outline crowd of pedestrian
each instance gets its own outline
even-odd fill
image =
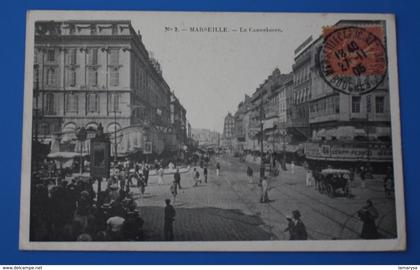
[[[137,206],[132,196],[123,189],[119,188],[115,185],[110,185],[103,191],[96,194],[93,188],[93,179],[74,178],[69,183],[64,179],[58,180],[58,185],[50,185],[46,182],[34,176],[33,181],[31,195],[31,210],[30,237],[31,241],[132,241],[141,240],[143,236],[142,226],[143,220],[136,209]]]

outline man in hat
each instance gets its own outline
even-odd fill
[[[359,218],[362,220],[363,224],[361,235],[362,239],[377,239],[379,236],[376,226],[375,221],[379,216],[378,210],[375,208],[371,200],[369,198],[366,202],[366,205],[361,208],[358,212]]]
[[[206,164],[203,169],[204,181],[206,183],[207,183],[208,175],[208,170]]]
[[[262,181],[261,182],[261,193],[260,202],[263,203],[268,203],[269,201],[268,192],[269,188],[269,184],[267,178],[268,177],[263,177]]]
[[[181,182],[181,177],[180,173],[178,168],[174,174],[174,181],[179,189],[181,189],[180,180]]]
[[[174,208],[171,204],[170,198],[165,200],[166,206],[164,212],[164,232],[165,240],[168,241],[173,241],[174,237],[173,230],[173,223],[175,218],[176,212]]]
[[[290,235],[290,240],[307,240],[307,233],[306,228],[304,224],[301,219],[300,220],[301,215],[299,210],[295,210],[291,212],[293,217],[289,222],[289,226],[288,228]]]

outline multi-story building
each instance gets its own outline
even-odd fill
[[[349,95],[336,91],[327,84],[318,72],[316,57],[324,38],[321,36],[316,40],[309,44],[301,54],[308,55],[306,67],[310,69],[309,82],[301,82],[306,85],[303,89],[310,85],[309,101],[305,101],[309,108],[307,121],[311,130],[310,140],[314,143],[308,143],[305,150],[307,158],[328,161],[333,160],[338,161],[361,162],[369,161],[378,164],[386,163],[391,164],[392,160],[390,115],[389,88],[387,77],[376,89],[364,95],[356,96]],[[378,21],[340,21],[334,26],[341,27],[358,25],[362,27],[376,26],[385,27],[385,23]]]
[[[235,152],[240,153],[245,149],[246,140],[247,136],[247,118],[246,120],[247,115],[246,114],[249,108],[249,103],[250,97],[246,94],[244,100],[239,103],[237,109],[237,110],[234,115],[234,119],[235,123],[234,124],[233,147]]]
[[[242,117],[243,129],[246,130],[244,149],[249,150],[260,151],[261,147],[261,138],[263,138],[264,145],[263,146],[264,151],[273,151],[275,152],[279,150],[281,128],[285,128],[280,123],[286,121],[286,111],[287,107],[286,102],[286,90],[285,83],[289,78],[289,87],[291,74],[282,74],[279,69],[276,68],[252,95],[246,103],[248,105],[241,111]],[[261,134],[261,124],[263,131]]]
[[[311,45],[312,37],[308,37],[295,51],[295,62],[292,67],[293,71],[293,86],[292,97],[290,105],[290,120],[288,123],[288,130],[294,141],[305,141],[310,137],[309,114],[309,100],[311,99],[312,91],[311,69],[315,60]]]
[[[198,145],[201,146],[205,147],[209,146],[213,147],[220,146],[220,135],[218,132],[207,129],[204,129],[192,128],[191,133],[192,131],[192,139],[193,139],[198,142]]]
[[[223,138],[223,145],[229,148],[231,148],[234,146],[232,145],[233,141],[235,132],[235,119],[233,115],[229,112],[225,117],[224,119]]]
[[[176,150],[183,148],[187,143],[187,131],[186,110],[182,105],[179,100],[172,91],[171,98],[170,108],[171,116],[171,123],[173,131],[174,139]]]
[[[161,74],[160,66],[149,55],[142,41],[142,36],[133,29],[130,21],[115,21],[111,20],[93,21],[78,21],[38,21],[35,25],[34,94],[34,108],[39,110],[41,117],[37,117],[38,134],[46,141],[57,140],[61,142],[73,140],[75,133],[81,126],[94,131],[101,123],[106,133],[117,134],[118,153],[126,153],[144,148],[145,141],[151,142],[155,153],[163,152],[167,133],[170,132],[170,89]]]

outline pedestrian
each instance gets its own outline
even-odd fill
[[[312,175],[312,171],[308,168],[307,167],[306,174],[306,187],[311,187],[312,185],[312,180],[313,176]]]
[[[299,210],[293,210],[292,213],[293,218],[290,222],[289,220],[289,225],[288,229],[290,234],[290,240],[307,240],[308,237],[305,225],[304,224],[301,219],[301,215]]]
[[[198,186],[199,183],[201,183],[200,176],[200,175],[197,169],[195,168],[194,167],[193,173],[194,187]]]
[[[261,203],[265,203],[269,202],[268,194],[269,186],[268,182],[266,177],[264,177],[261,182],[261,196],[260,201]]]
[[[366,188],[366,182],[365,184],[366,174],[366,170],[364,166],[362,166],[364,165],[360,166],[360,174],[361,182],[361,186],[363,189]]]
[[[141,170],[139,170],[137,176],[137,186],[139,190],[140,193],[143,194],[144,194],[145,190],[145,186],[146,186],[145,182],[145,178]]]
[[[179,189],[182,189],[181,184],[180,186],[181,176],[179,170],[178,168],[174,174],[174,181]]]
[[[142,240],[143,238],[143,229],[142,229],[144,222],[137,211],[136,210],[136,204],[132,204],[128,206],[129,211],[127,213],[126,218],[123,224],[122,228],[122,232],[125,240],[128,241],[135,241]]]
[[[163,181],[164,173],[163,167],[160,167],[158,171],[158,184],[161,185],[162,185],[164,180]]]
[[[295,165],[293,159],[291,162],[291,173],[294,174],[295,170]]]
[[[119,176],[119,184],[120,190],[124,190],[125,185],[126,181],[125,177],[123,173],[122,172]]]
[[[388,198],[392,198],[392,194],[394,190],[394,184],[392,168],[389,166],[388,166],[386,175],[385,175],[383,183],[384,185],[385,197]]]
[[[106,221],[107,227],[107,235],[108,241],[123,241],[124,239],[122,230],[125,220],[123,217],[119,216],[112,216]]]
[[[143,168],[143,173],[145,181],[145,185],[147,186],[148,185],[149,173],[150,168],[148,164],[146,164]]]
[[[203,172],[204,178],[204,182],[207,183],[208,177],[208,170],[206,166],[204,166]]]
[[[252,185],[253,181],[253,171],[251,167],[249,166],[248,165],[247,171],[247,175],[249,179],[249,183],[251,183]]]
[[[220,164],[218,161],[216,164],[216,174],[219,178],[220,172]]]
[[[89,192],[85,190],[80,193],[80,197],[76,203],[76,209],[75,213],[74,220],[79,222],[82,226],[83,230],[87,228],[88,224],[89,216],[91,215],[92,207],[92,202],[89,196]]]
[[[357,212],[359,217],[363,223],[362,231],[361,234],[361,238],[366,239],[377,239],[379,235],[378,234],[376,226],[375,221],[379,216],[379,214],[377,210],[370,199],[368,199],[365,206],[364,206]]]
[[[174,239],[173,226],[174,219],[175,221],[176,212],[174,208],[171,204],[170,198],[165,200],[166,206],[164,210],[164,232],[165,240],[168,241],[173,241]]]
[[[174,180],[170,187],[170,191],[173,197],[173,202],[175,203],[176,198],[177,194],[177,184],[175,180]]]

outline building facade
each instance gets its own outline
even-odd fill
[[[287,91],[292,87],[293,83],[291,74],[282,74],[277,67],[258,88],[254,92],[251,96],[246,95],[244,100],[238,105],[238,109],[235,113],[235,121],[236,125],[235,132],[235,137],[240,146],[240,150],[257,151],[261,151],[261,142],[263,142],[263,149],[265,152],[269,151],[274,152],[279,151],[282,136],[284,136],[287,119]]]
[[[84,127],[93,132],[101,123],[105,133],[115,137],[110,141],[117,142],[117,153],[127,153],[144,148],[145,142],[151,142],[154,154],[162,152],[171,131],[171,117],[170,113],[171,91],[161,74],[160,66],[156,64],[157,60],[150,57],[142,41],[142,36],[134,30],[129,21],[39,21],[35,23],[34,80],[34,108],[39,112],[35,132],[46,142],[57,140],[63,141],[73,140],[77,130]]]
[[[293,87],[290,111],[289,132],[296,142],[305,142],[311,135],[309,123],[309,100],[311,99],[312,91],[312,80],[311,78],[312,72],[311,68],[314,61],[313,51],[311,49],[311,45],[305,48],[305,44],[312,38],[309,38],[295,50],[295,62],[292,67],[293,71]]]
[[[187,130],[186,109],[182,105],[178,99],[172,91],[171,98],[170,107],[170,111],[171,119],[170,119],[173,131],[174,138],[173,139],[175,144],[176,150],[184,148],[187,143]]]
[[[370,162],[380,164],[392,162],[391,133],[389,92],[388,77],[374,90],[364,95],[349,95],[336,91],[329,86],[320,75],[318,71],[316,58],[323,41],[322,36],[308,46],[305,53],[308,54],[310,74],[309,84],[311,90],[308,106],[308,122],[311,132],[309,139],[312,143],[307,143],[305,151],[307,157],[317,160],[336,160],[344,162]],[[353,21],[340,21],[335,25],[341,27],[358,25],[362,27],[377,26],[385,28],[385,24],[379,21],[375,22]]]
[[[220,146],[220,133],[207,129],[192,128],[191,132],[192,134],[192,139],[197,142],[198,142],[198,146],[202,146],[205,147],[209,146],[213,147]]]
[[[233,146],[233,142],[235,131],[235,118],[230,112],[225,116],[224,120],[223,137],[223,141],[222,145],[223,145],[231,149]]]

